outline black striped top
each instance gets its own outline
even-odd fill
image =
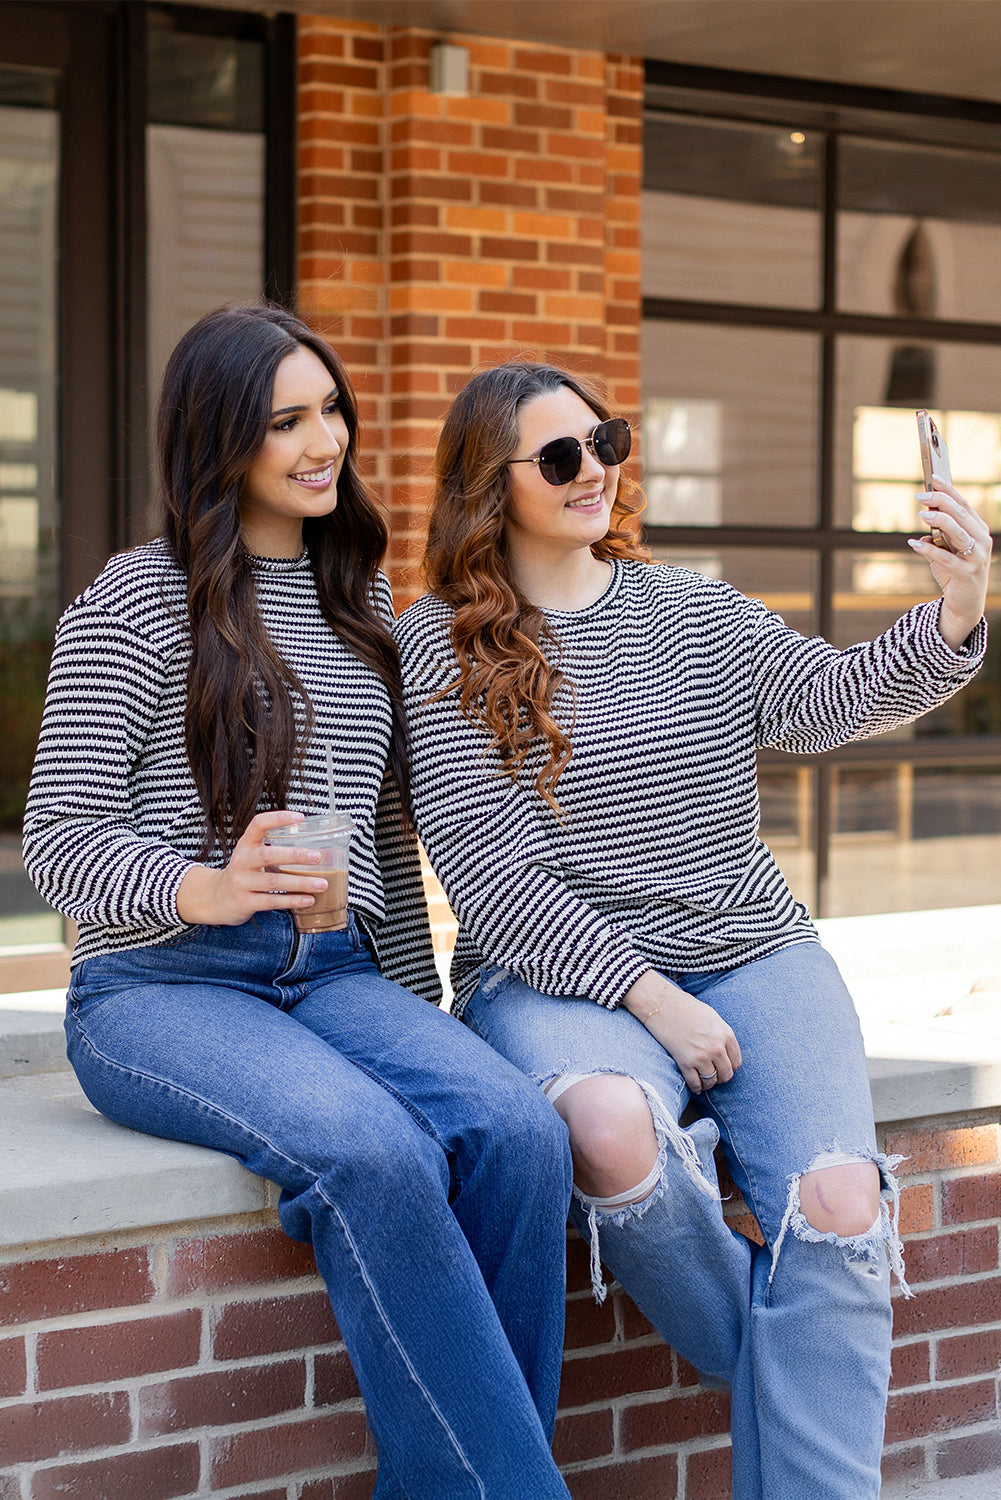
[[[98,954],[163,943],[183,929],[176,908],[177,887],[197,857],[205,825],[184,747],[183,720],[190,649],[184,572],[174,564],[162,539],[117,555],[65,612],[57,629],[42,727],[24,821],[24,864],[43,897],[80,926],[73,963]],[[273,644],[307,688],[315,715],[315,734],[290,788],[289,807],[310,815],[328,809],[325,744],[333,744],[336,804],[357,823],[350,854],[350,902],[377,944],[382,971],[397,977],[402,967],[428,998],[439,999],[415,839],[403,838],[396,788],[384,774],[391,729],[389,697],[380,679],[342,644],[321,613],[309,558],[252,561],[260,614]],[[380,574],[374,603],[389,626],[394,621],[390,586]],[[226,856],[218,850],[206,862],[219,868]]]
[[[764,745],[807,754],[887,730],[932,709],[969,681],[983,658],[987,628],[982,621],[958,654],[937,632],[938,602],[915,606],[878,639],[839,652],[821,638],[804,639],[758,601],[683,567],[615,562],[610,586],[594,605],[576,612],[546,611],[567,684],[555,706],[562,723],[572,726],[573,756],[555,791],[564,815],[560,821],[523,778],[517,783],[501,772],[487,735],[460,716],[455,692],[434,703],[428,699],[455,678],[457,668],[449,637],[450,608],[426,594],[397,621],[413,743],[414,810],[420,837],[460,922],[452,978],[460,1013],[485,962],[504,966],[546,994],[584,996],[612,1008],[649,966],[674,974],[730,968],[816,936],[806,908],[794,899],[759,833],[754,749]]]

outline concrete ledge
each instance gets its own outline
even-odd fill
[[[7,1081],[0,1088],[0,1246],[20,1245],[254,1211],[277,1204],[277,1190],[225,1155],[209,1149],[154,1138],[112,1123],[92,1108],[70,1071]]]
[[[986,990],[1001,987],[1001,904],[984,906],[884,914],[819,920],[816,924],[822,942],[836,959],[863,1019],[901,1020],[934,1013],[964,1000],[975,987]]]
[[[62,1034],[63,991],[0,997],[0,1248],[259,1210],[277,1203],[277,1189],[217,1152],[152,1138],[108,1122],[89,1105],[67,1065]],[[1001,906],[958,911],[840,919],[819,924],[824,942],[837,957],[861,1012],[876,1119],[879,1124],[981,1110],[1001,1104],[1001,994],[969,990],[1001,970]],[[948,1005],[955,1014],[933,1014]]]
[[[66,1001],[65,989],[56,989],[14,994],[0,994],[0,1079],[60,1070],[68,1068],[63,1028],[63,1017]]]

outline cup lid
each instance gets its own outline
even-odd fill
[[[301,841],[326,834],[351,834],[357,826],[354,820],[345,813],[336,812],[308,817],[296,824],[281,825],[268,830],[264,837],[265,844],[274,844],[293,845]]]

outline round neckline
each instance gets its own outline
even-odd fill
[[[563,609],[540,606],[546,617],[558,617],[570,621],[584,619],[591,613],[599,610],[608,604],[618,589],[622,574],[622,559],[608,559],[612,572],[606,587],[600,595],[589,604],[577,609]]]
[[[254,570],[283,573],[296,571],[309,561],[309,555],[308,548],[304,548],[302,552],[294,558],[282,557],[270,557],[249,553],[245,554],[248,562]]]

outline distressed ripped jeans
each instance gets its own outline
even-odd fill
[[[225,1151],[282,1188],[278,1215],[291,1238],[310,1242],[360,1385],[379,1450],[378,1500],[508,1500],[514,1495],[569,1500],[550,1451],[560,1376],[565,1298],[565,1225],[571,1178],[566,1129],[533,1085],[448,1015],[381,977],[353,918],[347,931],[296,935],[289,913],[268,911],[240,927],[195,927],[164,945],[89,959],[74,969],[67,1016],[68,1053],[85,1092],[99,1111],[134,1129]]]
[[[691,1098],[674,1060],[624,1007],[611,1012],[584,998],[543,996],[503,968],[485,968],[463,1019],[554,1096],[573,1079],[608,1071],[636,1079],[650,1106],[659,1148],[655,1171],[626,1196],[641,1201],[590,1200],[575,1187],[572,1217],[591,1247],[595,1270],[598,1254],[663,1336],[706,1377],[732,1387],[733,1500],[866,1500],[877,1495],[890,1357],[890,1270],[903,1279],[897,1224],[896,1160],[878,1155],[861,1033],[851,999],[829,954],[811,941],[726,972],[666,976],[724,1016],[738,1037],[744,1062],[731,1081],[690,1102],[697,1117],[683,1128],[677,1123]],[[868,1232],[845,1238],[815,1230],[799,1207],[800,1180],[805,1173],[849,1161],[872,1161],[883,1180],[879,1215]],[[725,1225],[712,1154],[721,1138],[731,1172],[766,1237],[760,1248]]]

